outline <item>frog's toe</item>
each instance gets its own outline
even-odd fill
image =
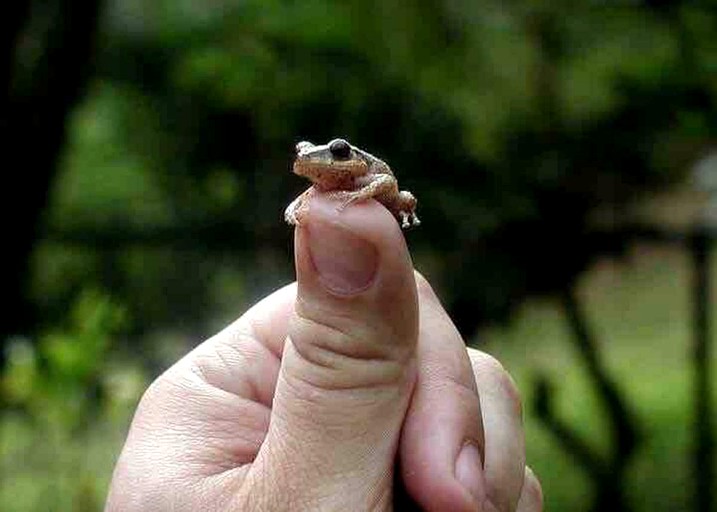
[[[289,207],[285,210],[284,215],[284,221],[291,225],[296,225],[297,223],[296,209],[294,208]]]
[[[421,223],[417,216],[413,212],[409,211],[399,211],[398,214],[399,220],[402,228],[406,229],[419,226]]]
[[[407,211],[400,211],[399,214],[402,228],[406,229],[419,226],[421,223],[417,216],[413,212]]]

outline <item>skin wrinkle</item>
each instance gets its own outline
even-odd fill
[[[254,386],[252,385],[251,378],[248,379],[240,375],[238,379],[227,380],[223,375],[230,375],[235,372],[231,369],[234,367],[229,360],[225,350],[233,350],[237,358],[236,364],[247,363],[251,363],[243,352],[242,354],[237,347],[232,345],[228,345],[221,347],[216,343],[209,345],[210,352],[199,355],[195,358],[194,365],[200,369],[199,375],[203,377],[206,383],[210,386],[235,395],[247,398],[251,400],[258,401],[258,394]],[[237,387],[231,390],[227,389],[226,383]]]
[[[276,384],[280,370],[280,361],[272,358],[271,361],[271,367],[264,372],[259,373],[257,372],[252,373],[252,383],[255,388],[257,393],[260,398],[260,402],[268,408],[272,409],[276,388]]]
[[[234,498],[236,486],[235,482],[244,480],[242,473],[246,473],[248,467],[244,466],[239,468],[228,469],[217,474],[208,476],[199,483],[199,488],[196,493],[196,503],[213,503],[216,508],[220,510],[231,510],[229,507]]]
[[[262,343],[250,322],[238,321],[229,327],[235,330],[230,336],[223,337],[216,335],[195,350],[195,356],[189,364],[192,372],[209,385],[226,391],[238,396],[251,399],[266,406],[271,407],[280,360],[276,357],[269,344]],[[258,364],[264,367],[262,371],[245,374],[234,372],[234,368],[247,366],[254,367]],[[270,376],[270,382],[262,381]],[[222,332],[227,332],[228,328]]]
[[[279,425],[295,423],[298,420],[308,423],[310,427],[315,426],[316,418],[310,412],[307,416],[303,412],[309,410],[317,405],[323,405],[320,393],[312,384],[308,383],[306,387],[300,388],[296,385],[302,382],[300,377],[293,379],[287,379],[282,375],[279,376],[285,389],[294,391],[291,394],[293,405],[292,409],[282,408],[278,408],[273,411],[273,424]],[[306,431],[307,440],[312,441],[316,441],[321,440],[323,435],[331,435],[333,429],[329,428],[324,428],[320,430],[321,434],[312,437],[313,429],[309,428]],[[338,416],[343,414],[334,410],[334,413]],[[339,431],[344,430],[339,427]]]
[[[316,510],[325,495],[335,502],[337,495],[341,498],[342,494],[336,492],[335,488],[342,489],[346,480],[362,481],[361,475],[355,476],[351,472],[338,474],[334,470],[330,460],[331,453],[327,451],[315,452],[299,452],[292,447],[300,446],[303,438],[297,438],[293,432],[284,432],[282,428],[281,434],[275,431],[270,432],[271,440],[265,446],[264,462],[277,461],[295,461],[302,457],[302,473],[297,477],[298,471],[291,465],[278,465],[280,471],[273,474],[273,493],[286,496],[292,499],[286,503],[286,507],[278,510]],[[353,458],[358,461],[354,467],[371,467],[376,461],[363,463],[352,453],[348,453],[347,458]],[[325,485],[320,488],[306,488],[303,484],[307,479],[311,481],[322,481]],[[311,477],[306,474],[307,468],[311,468]],[[276,508],[256,509],[259,510],[273,510]],[[265,480],[261,476],[257,475],[258,479]]]
[[[183,420],[185,415],[183,413],[187,408],[183,406],[188,400],[201,406],[205,404],[203,400],[197,400],[195,388],[185,384],[187,378],[179,380],[167,377],[157,380],[148,388],[143,397],[138,408],[138,413],[151,419],[153,421],[146,421],[132,427],[145,429],[149,432],[156,428],[158,424],[164,427],[161,432],[172,433],[182,433],[183,429],[178,427],[184,423],[167,421],[168,418]],[[149,410],[148,414],[143,414],[143,410]],[[205,383],[202,381],[197,378],[198,382]]]
[[[260,324],[258,320],[249,319],[247,322],[247,326],[249,331],[249,335],[253,337],[265,350],[271,354],[276,361],[280,362],[282,357],[283,347],[283,338],[279,341],[272,343],[271,338],[268,333],[264,332],[265,327]],[[286,317],[287,326],[289,321],[290,314],[287,310]],[[282,329],[285,332],[289,329]]]
[[[252,453],[252,446],[258,448],[262,441],[268,425],[269,409],[257,402],[240,397],[201,381],[200,385],[191,387],[191,392],[184,392],[185,385],[171,382],[167,402],[181,403],[180,407],[170,406],[169,415],[175,417],[175,421],[167,421],[163,416],[162,421],[166,422],[165,430],[170,436],[179,440],[179,444],[183,445],[187,440],[191,446],[191,441],[197,436],[197,432],[203,432],[202,436],[205,440],[205,446],[215,444],[211,439],[217,439],[216,444],[223,446],[226,451],[226,441],[222,442],[215,426],[222,425],[219,429],[228,433],[234,447],[231,451],[235,456],[239,452]],[[205,413],[201,421],[192,421],[192,417],[186,418],[182,411],[186,410],[186,401],[194,402]],[[247,431],[257,433],[255,439],[247,438],[249,446],[240,447],[235,444],[238,440],[236,430]],[[248,414],[236,415],[239,410],[238,402],[245,402],[245,407],[254,407],[261,408],[264,412],[261,419],[255,414]],[[253,424],[240,421],[252,419],[259,422]],[[247,456],[237,457],[246,463]],[[244,427],[238,430],[238,426]],[[189,463],[193,459],[187,459]]]
[[[361,333],[355,333],[348,327],[339,327],[325,322],[313,316],[306,316],[301,313],[297,312],[297,316],[292,319],[292,330],[297,335],[292,338],[294,346],[303,353],[305,348],[317,347],[317,352],[324,352],[366,361],[375,361],[384,359],[384,353],[373,353],[366,348],[365,340],[370,337]],[[311,341],[304,342],[302,338],[308,338],[310,335]],[[305,356],[308,361],[313,359]],[[362,349],[366,351],[362,353]]]
[[[253,415],[249,414],[229,416],[225,419],[216,422],[211,429],[202,429],[206,435],[202,437],[208,446],[215,445],[223,450],[229,456],[224,458],[232,461],[233,465],[249,463],[253,461],[256,453],[260,447],[268,430],[269,420],[269,414],[268,410],[262,418],[258,418],[254,421],[248,422]]]
[[[383,480],[393,481],[394,477],[393,472],[393,468],[392,466],[387,469],[387,473],[382,476],[374,485],[369,485],[369,489],[367,489],[368,500],[366,510],[380,512],[391,510],[393,492],[392,491],[392,485],[382,485]]]
[[[261,321],[261,313],[269,301],[268,297],[257,304],[246,313],[245,318],[253,336],[270,351],[277,361],[281,361],[285,335],[275,336],[274,333],[284,332],[288,329],[276,328]],[[295,303],[298,310],[305,307],[300,304],[306,300],[296,294],[297,286],[295,282],[284,286],[278,290],[271,296],[275,302],[282,305],[274,308],[283,311],[283,320],[277,323],[287,324]],[[426,293],[425,290],[430,290],[421,274],[415,271],[416,281],[420,293]],[[389,325],[391,329],[384,337],[396,339],[396,338],[405,335],[395,330],[394,322]],[[321,315],[323,311],[319,310],[316,314]]]
[[[213,347],[214,351],[226,368],[225,375],[231,375],[235,373],[232,369],[238,367],[243,363],[250,368],[266,362],[265,366],[273,366],[270,370],[274,374],[278,374],[279,361],[271,358],[262,357],[261,352],[272,354],[264,344],[244,333],[238,341],[243,341],[241,346],[235,343],[218,343]],[[247,376],[240,374],[235,376],[236,378],[229,381],[229,384],[245,384],[249,392],[244,394],[239,390],[226,390],[234,394],[255,400],[269,407],[273,399],[273,392],[267,396],[258,380],[268,372],[252,372]],[[233,364],[227,361],[225,351],[229,351],[237,356],[238,361]],[[211,383],[222,389],[226,381],[224,378],[219,380],[223,382]]]
[[[205,443],[202,451],[188,450],[181,459],[181,467],[173,471],[181,475],[185,478],[198,478],[215,475],[226,471],[226,470],[244,466],[252,462],[254,458],[250,456],[242,457],[234,457],[230,450],[217,438],[208,434],[202,438]],[[178,447],[187,445],[179,441],[172,444]],[[247,454],[251,453],[247,450]]]
[[[351,325],[356,323],[355,317],[356,313],[352,310],[357,306],[350,307],[346,307],[346,303],[351,302],[359,302],[361,298],[355,297],[349,297],[342,300],[344,303],[340,309],[333,306],[327,306],[315,300],[308,301],[305,297],[297,295],[294,309],[296,314],[289,318],[289,326],[294,321],[296,317],[309,319],[316,318],[322,318],[328,315],[339,324],[347,324]],[[340,330],[337,326],[332,329]]]
[[[274,357],[270,350],[265,345],[258,341],[254,341],[258,348],[269,355],[268,361],[271,363],[271,368],[266,372],[259,373],[251,372],[250,382],[260,402],[268,408],[272,406],[280,365],[280,360]],[[260,379],[266,379],[269,374],[271,376],[269,386],[264,385],[267,384]]]
[[[284,343],[290,319],[295,306],[297,295],[297,282],[292,282],[261,301],[251,308],[237,323],[245,321],[249,328],[250,332],[256,340],[267,348],[277,361],[281,361],[284,347]],[[271,323],[267,319],[267,308],[273,313]]]
[[[346,404],[343,409],[329,409],[336,413],[336,417],[342,421],[327,423],[339,425],[339,431],[343,431],[346,424],[342,420],[347,420],[355,425],[355,421],[345,414],[345,410],[355,410],[362,407],[374,408],[377,402],[384,402],[388,409],[387,414],[389,418],[398,400],[405,391],[401,389],[396,389],[395,384],[388,384],[358,389],[349,387],[327,389],[319,388],[313,383],[301,375],[297,374],[287,379],[283,373],[280,377],[283,385],[292,390],[291,394],[293,402],[292,413],[301,417],[303,411],[315,410],[318,406],[325,409],[327,402],[342,403]],[[311,427],[316,427],[314,414],[304,417]],[[332,427],[324,425],[319,432],[326,433],[331,431]],[[274,409],[273,414],[278,415],[283,409]],[[379,394],[380,389],[384,389],[389,395]],[[307,402],[305,406],[297,405],[297,402]],[[327,393],[331,393],[331,399],[327,398]],[[299,388],[299,384],[306,384]],[[408,384],[403,383],[402,387]],[[378,416],[382,418],[387,416]]]
[[[480,414],[479,395],[474,382],[465,382],[458,376],[451,372],[446,372],[443,368],[437,367],[424,367],[422,377],[422,389],[427,395],[442,396],[461,397],[461,402],[474,403]],[[477,418],[477,422],[480,423],[480,418]]]
[[[371,291],[367,291],[365,295],[346,297],[333,297],[334,304],[327,305],[322,301],[314,299],[309,300],[302,296],[297,296],[295,306],[296,316],[322,324],[321,318],[330,317],[333,324],[332,328],[348,334],[351,330],[357,327],[356,317],[357,311],[361,311],[370,316],[375,316],[383,311],[369,305],[373,300]],[[358,326],[364,328],[369,327],[374,330],[377,326],[363,320]],[[385,322],[380,322],[387,325],[377,325],[381,328],[390,328],[389,332],[393,332],[392,326]],[[394,337],[401,340],[401,335]]]
[[[225,394],[235,397],[227,392],[209,385],[206,381],[202,381],[200,386],[189,389],[184,383],[173,383],[173,392],[167,397],[165,397],[165,401],[170,401],[175,403],[171,408],[170,416],[179,421],[175,424],[170,426],[170,431],[182,432],[186,430],[192,431],[196,428],[206,423],[204,418],[200,419],[194,418],[195,415],[189,415],[185,412],[192,409],[189,405],[195,404],[200,410],[204,410],[209,412],[216,411],[216,402],[215,397]],[[194,423],[186,423],[190,421]]]
[[[330,359],[334,358],[339,362],[343,361],[354,362],[369,365],[373,364],[392,363],[403,366],[404,362],[410,355],[410,348],[400,346],[395,350],[391,350],[391,346],[396,344],[390,341],[385,343],[381,346],[371,347],[364,340],[372,337],[337,329],[332,326],[310,318],[297,317],[293,329],[296,335],[291,340],[294,347],[308,361],[327,368],[337,368],[339,364],[332,364]],[[302,339],[310,337],[304,333],[321,333],[311,335],[311,341],[305,343]]]
[[[381,388],[399,384],[406,379],[405,368],[409,363],[380,359],[358,359],[348,355],[333,352],[329,349],[309,350],[300,350],[293,340],[289,340],[295,353],[310,367],[314,370],[313,374],[317,381],[309,379],[308,375],[304,377],[305,381],[320,389],[333,390],[337,391],[358,388],[364,390]],[[353,377],[359,374],[363,382],[347,379],[347,373]],[[318,380],[326,382],[321,384]],[[325,374],[320,370],[326,370]]]
[[[423,377],[427,383],[426,391],[436,389],[441,390],[446,386],[450,384],[455,386],[460,389],[464,390],[477,400],[479,396],[474,378],[467,382],[465,382],[453,372],[447,371],[444,366],[431,365],[431,366],[426,365],[423,369]]]
[[[399,365],[398,369],[405,378],[400,378],[401,382],[392,384],[392,379],[371,378],[366,380],[372,382],[366,382],[358,385],[349,381],[339,381],[331,380],[331,387],[319,384],[308,377],[304,376],[297,377],[297,381],[301,382],[306,385],[306,389],[301,391],[304,395],[319,394],[329,392],[333,395],[344,394],[348,395],[348,399],[366,397],[365,403],[369,404],[377,399],[377,393],[383,389],[389,390],[396,385],[403,387],[410,384],[414,378],[413,376],[415,364],[413,361],[403,369]],[[370,375],[377,374],[380,376],[382,370],[374,365],[364,371],[364,378],[370,371]],[[343,370],[337,373],[342,375],[350,370]]]
[[[257,459],[261,458],[264,463],[255,463],[249,466],[249,470],[239,488],[235,498],[236,509],[242,511],[265,510],[288,510],[289,502],[282,504],[277,500],[293,495],[290,489],[280,492],[275,491],[281,482],[280,473],[272,472],[267,469],[271,466],[265,462],[269,460],[283,460],[273,454],[283,442],[280,437],[272,444],[264,442],[257,455]],[[283,466],[279,466],[275,469],[284,470]]]
[[[384,508],[376,508],[381,502],[384,496],[379,490],[378,494],[375,489],[385,489],[390,496],[391,486],[386,484],[393,479],[392,467],[388,467],[383,473],[374,475],[366,468],[375,467],[377,463],[375,450],[371,450],[366,454],[355,446],[355,451],[344,455],[356,462],[351,468],[340,474],[331,471],[330,454],[325,452],[323,457],[316,458],[311,465],[316,471],[315,477],[331,484],[314,490],[314,492],[307,495],[302,507],[296,510],[335,510],[342,497],[341,490],[344,486],[344,482],[348,481],[360,483],[362,490],[356,494],[363,497],[364,506],[360,508],[352,508],[352,510],[388,510]],[[294,473],[293,469],[288,471]]]

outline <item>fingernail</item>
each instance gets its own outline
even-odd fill
[[[314,266],[318,272],[320,281],[329,291],[339,294],[355,294],[367,288],[373,280],[378,266],[378,253],[375,247],[367,241],[349,232],[346,228],[323,222],[317,222],[308,226],[309,250]]]
[[[480,451],[478,447],[475,443],[469,441],[465,443],[458,456],[455,468],[457,479],[472,496],[480,503],[484,502],[486,495],[483,470]]]

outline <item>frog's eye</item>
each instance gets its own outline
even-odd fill
[[[334,158],[340,160],[345,160],[349,158],[351,153],[351,147],[348,142],[342,139],[334,139],[329,145],[329,150]]]

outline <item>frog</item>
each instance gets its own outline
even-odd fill
[[[388,209],[403,229],[419,226],[420,221],[416,213],[417,200],[411,192],[399,189],[397,180],[392,170],[386,162],[341,138],[336,138],[321,146],[307,141],[298,142],[295,147],[296,154],[293,165],[293,173],[311,181],[312,185],[289,204],[284,213],[285,221],[291,225],[298,225],[307,208],[308,201],[313,194],[322,193],[340,200],[339,211],[354,203],[374,198]]]

